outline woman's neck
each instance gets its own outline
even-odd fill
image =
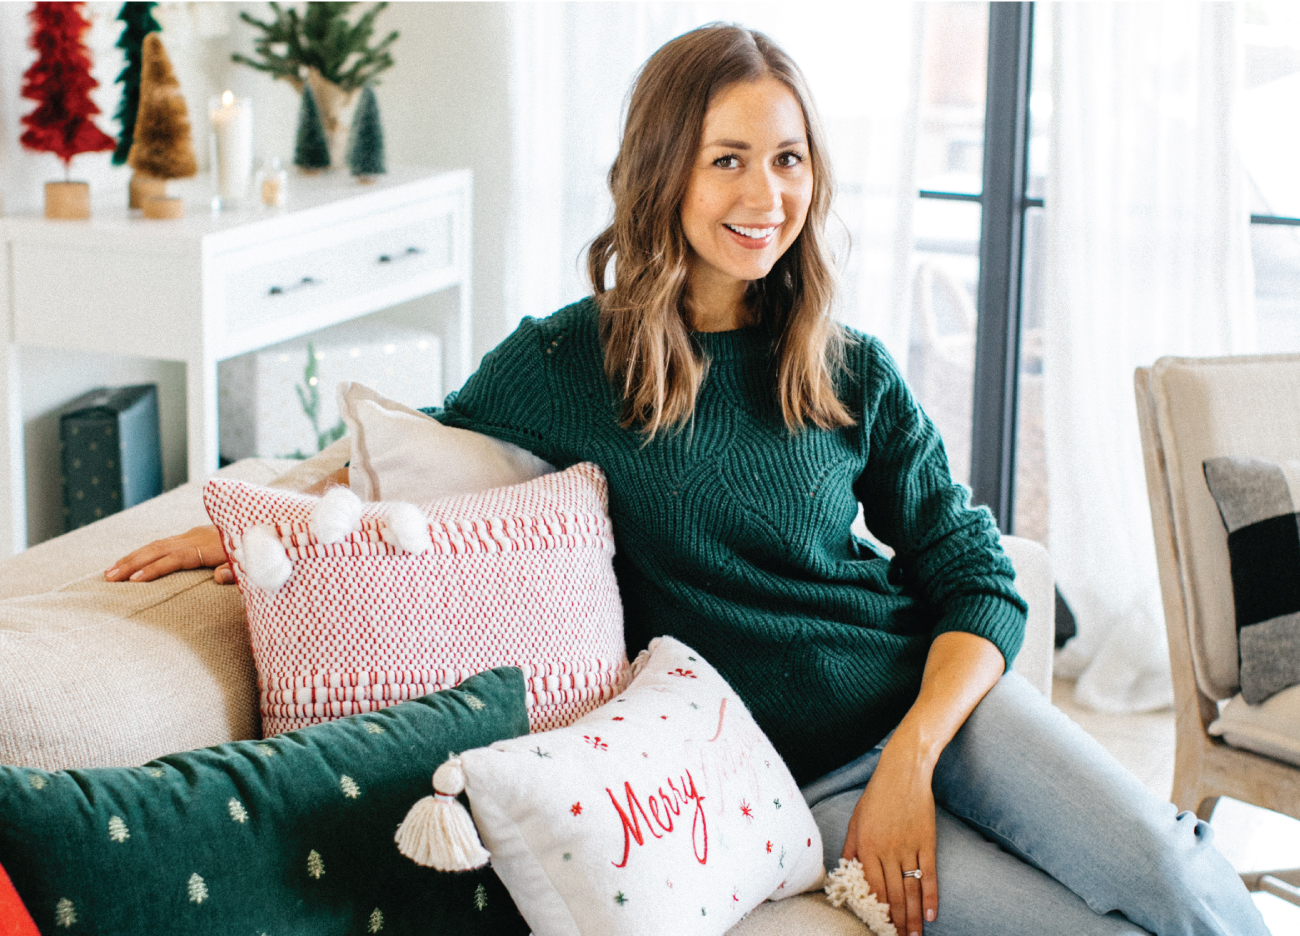
[[[688,284],[686,303],[691,329],[700,332],[720,332],[734,330],[754,323],[755,317],[747,299],[748,281],[711,276],[697,265],[691,272]]]

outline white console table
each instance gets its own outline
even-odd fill
[[[209,474],[218,465],[217,362],[451,287],[460,287],[456,312],[432,324],[442,338],[444,384],[456,388],[469,376],[471,361],[471,171],[403,170],[364,187],[347,177],[292,178],[290,204],[281,210],[250,207],[214,215],[201,206],[187,205],[187,218],[171,221],[144,220],[138,213],[98,205],[91,221],[52,221],[39,217],[0,218],[0,304],[7,340],[0,355],[0,556],[26,548],[26,513],[21,392],[17,347],[34,346],[145,357],[185,363],[188,475],[193,478]]]

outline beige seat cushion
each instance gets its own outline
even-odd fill
[[[1248,705],[1239,693],[1222,707],[1219,718],[1212,723],[1209,729],[1211,735],[1220,736],[1230,745],[1300,766],[1300,685],[1296,685],[1275,694],[1258,705]]]
[[[1203,475],[1202,461],[1213,456],[1250,456],[1277,461],[1300,457],[1300,354],[1206,359],[1163,358],[1152,367],[1150,387],[1155,404],[1156,425],[1168,467],[1169,494],[1175,525],[1174,535],[1182,571],[1182,588],[1189,620],[1189,632],[1197,686],[1209,697],[1218,701],[1234,695],[1239,689],[1237,636],[1226,532]]]
[[[151,583],[106,583],[101,573],[113,560],[146,543],[209,522],[201,501],[201,483],[192,483],[0,562],[0,715],[0,762],[49,769],[137,764],[170,753],[259,735],[256,681],[242,604],[237,588],[213,584],[210,570],[179,573]],[[222,476],[298,489],[342,465],[347,447],[304,463],[249,459],[220,471]]]

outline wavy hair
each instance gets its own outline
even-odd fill
[[[837,278],[824,233],[834,187],[824,133],[804,76],[789,56],[764,34],[734,25],[710,24],[675,38],[656,51],[638,73],[629,101],[620,149],[607,177],[615,207],[613,223],[593,240],[588,252],[588,272],[598,304],[606,374],[623,399],[622,425],[639,425],[650,439],[663,428],[685,425],[690,419],[709,364],[691,337],[685,301],[691,250],[679,215],[700,144],[707,107],[718,94],[733,83],[773,77],[788,87],[802,108],[813,172],[812,198],[802,231],[764,279],[751,282],[747,295],[761,323],[774,337],[776,395],[787,428],[794,433],[810,422],[824,429],[854,424],[852,417],[835,392],[835,377],[842,368],[847,334],[829,315]]]

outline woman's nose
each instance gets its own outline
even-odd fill
[[[780,207],[782,202],[781,180],[769,167],[763,166],[750,171],[748,176],[745,194],[746,207],[763,211],[771,211]]]

